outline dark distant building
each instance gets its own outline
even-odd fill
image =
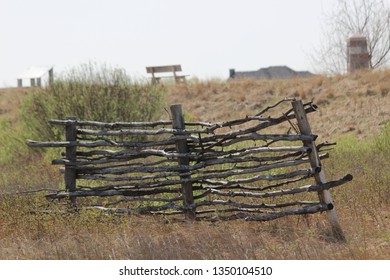
[[[307,71],[295,71],[290,68],[286,66],[272,66],[267,68],[260,68],[259,70],[251,71],[235,71],[235,69],[229,69],[229,79],[241,79],[245,78],[260,79],[285,79],[297,77],[308,77],[314,75]]]

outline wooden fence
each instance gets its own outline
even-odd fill
[[[339,238],[343,238],[329,189],[343,184],[353,179],[349,174],[337,180],[326,181],[321,161],[330,155],[320,151],[333,144],[325,143],[315,145],[316,135],[312,134],[306,114],[316,111],[316,106],[310,103],[306,104],[295,100],[291,102],[292,108],[276,117],[264,116],[269,110],[289,101],[285,100],[268,107],[257,115],[220,123],[196,122],[184,122],[181,105],[171,105],[171,120],[152,122],[126,122],[106,123],[91,121],[80,121],[73,117],[63,120],[50,120],[51,125],[64,125],[66,140],[58,142],[40,142],[28,140],[28,145],[32,147],[62,147],[66,149],[63,158],[53,160],[53,164],[59,164],[64,166],[65,189],[46,196],[55,199],[69,198],[72,204],[93,206],[104,210],[117,212],[162,215],[184,215],[185,219],[208,220],[228,220],[241,218],[252,221],[264,221],[290,215],[306,214],[326,211],[334,232]],[[276,129],[283,123],[290,124],[293,132],[279,134],[267,133],[270,128]],[[309,180],[313,183],[303,184]]]

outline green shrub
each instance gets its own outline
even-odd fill
[[[87,64],[70,71],[58,79],[50,86],[36,89],[27,96],[22,104],[21,119],[28,129],[31,138],[42,140],[58,140],[64,137],[63,127],[48,126],[48,119],[65,119],[69,116],[75,116],[79,120],[90,120],[106,122],[125,121],[150,121],[159,117],[163,101],[164,87],[133,81],[123,70],[110,68],[105,66],[99,67],[93,64]]]

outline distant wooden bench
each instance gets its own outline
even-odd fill
[[[181,72],[182,70],[181,65],[168,65],[164,66],[156,66],[146,67],[147,72],[148,74],[152,74],[152,83],[155,84],[160,83],[161,79],[164,78],[172,78],[174,79],[176,83],[185,82],[186,80],[186,76],[188,75],[177,75],[176,71],[177,72]],[[158,76],[154,75],[157,73],[172,73],[172,75],[168,76]]]

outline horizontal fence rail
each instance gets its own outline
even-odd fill
[[[275,108],[289,100],[284,100],[268,107],[257,115],[220,123],[198,122],[185,122],[180,105],[171,105],[172,120],[151,122],[121,122],[109,123],[79,120],[72,118],[65,120],[49,120],[52,125],[65,126],[65,141],[39,141],[27,140],[30,147],[42,147],[65,148],[64,157],[52,160],[53,164],[63,165],[66,189],[47,195],[48,198],[57,199],[69,198],[73,205],[92,205],[102,210],[120,213],[135,213],[161,215],[184,215],[186,219],[207,220],[228,220],[242,218],[247,220],[264,221],[290,215],[306,214],[333,210],[333,201],[324,199],[324,192],[352,180],[352,175],[347,175],[340,179],[326,182],[318,180],[324,172],[320,161],[329,157],[328,153],[322,151],[335,143],[323,143],[315,146],[316,137],[310,130],[302,131],[302,122],[306,121],[306,114],[316,111],[317,107],[310,103],[304,104],[300,101],[292,101],[293,107],[276,117],[264,116],[271,108]],[[283,122],[291,128],[289,133],[270,134],[269,130],[276,131]],[[109,199],[99,202],[88,202],[87,197],[105,197]],[[311,178],[315,180],[315,184],[301,184]],[[294,125],[293,121],[298,121],[298,127]]]

